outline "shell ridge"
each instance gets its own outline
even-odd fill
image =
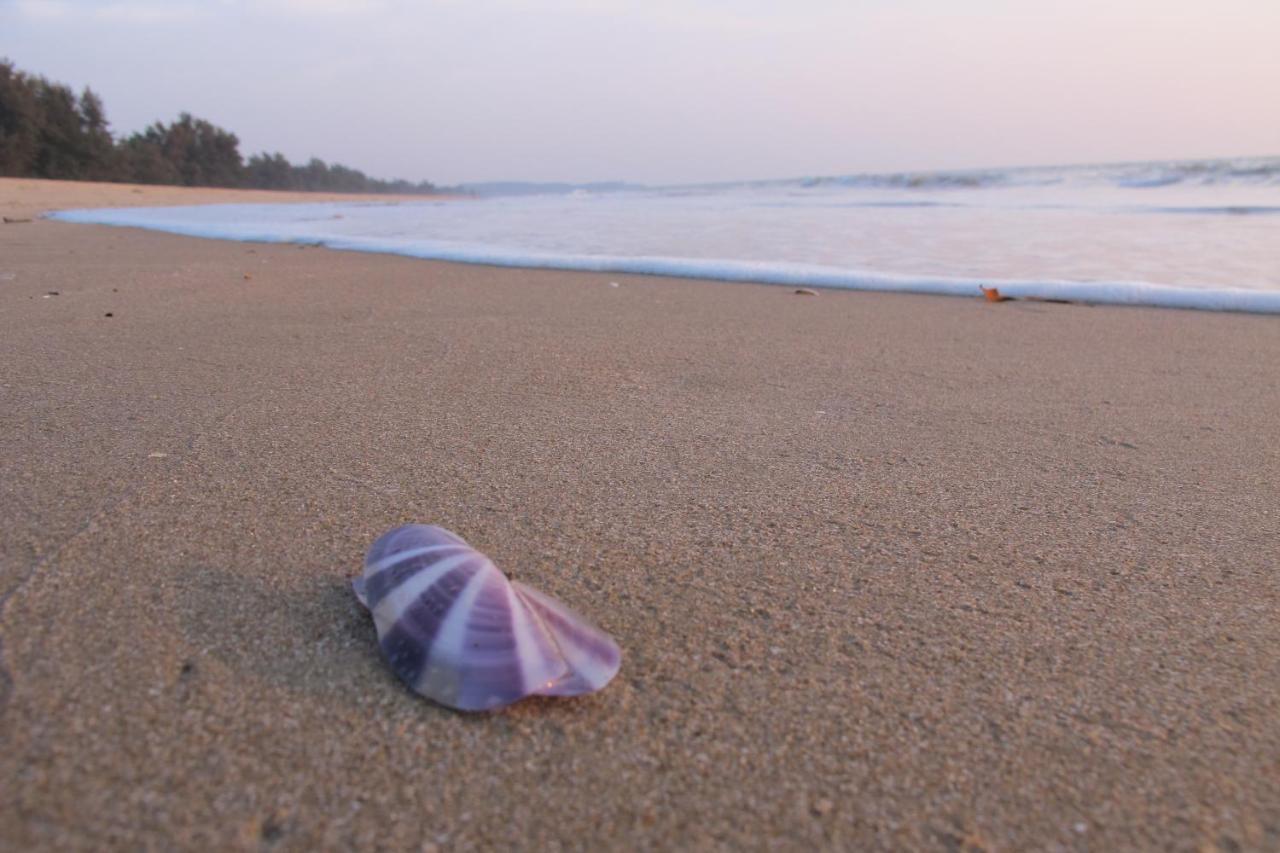
[[[375,618],[381,647],[396,673],[411,687],[417,685],[425,671],[433,644],[455,599],[476,574],[477,568],[472,561],[464,560],[445,571],[429,586],[406,604],[391,621],[382,622]]]
[[[448,546],[418,554],[390,564],[380,570],[365,575],[363,587],[364,598],[367,607],[374,608],[390,593],[422,572],[429,571],[434,567],[448,564],[451,558],[456,565],[458,557],[468,557],[475,552],[468,548],[459,553],[458,546]]]
[[[431,643],[426,647],[424,671],[413,689],[450,706],[473,710],[459,703],[462,691],[462,672],[459,664],[463,659],[470,611],[483,588],[488,570],[497,571],[487,559],[475,552],[481,559],[481,563],[462,588],[458,590],[439,624]]]
[[[532,604],[525,604],[529,611],[534,614],[542,630],[555,645],[557,652],[565,663],[566,669],[559,677],[541,685],[534,691],[534,695],[575,695],[590,692],[592,688],[570,661],[559,636],[547,622],[542,612]]]
[[[465,540],[453,533],[440,527],[418,524],[411,524],[396,528],[380,536],[372,545],[366,555],[365,567],[386,557],[404,552],[414,548],[454,544],[467,545]]]
[[[508,581],[505,585],[510,609],[512,632],[516,641],[515,651],[521,666],[522,677],[526,695],[548,686],[569,674],[572,670],[551,633],[546,628],[536,613],[523,601],[512,583]]]
[[[363,575],[368,578],[411,558],[443,550],[463,548],[469,546],[453,544],[444,544],[419,547],[396,552],[366,563]]]
[[[525,649],[520,648],[520,639],[515,632],[509,582],[503,574],[490,564],[480,590],[467,613],[467,625],[462,654],[455,665],[462,684],[455,704],[469,710],[487,710],[511,703],[529,695],[531,689],[524,666]]]
[[[469,563],[474,558],[469,554],[462,554],[435,563],[418,573],[412,575],[386,592],[371,610],[380,629],[384,626],[388,628],[397,622],[439,581],[454,570]]]
[[[569,673],[556,682],[536,691],[542,695],[577,695],[598,690],[607,684],[616,675],[621,663],[621,653],[616,644],[608,634],[588,622],[557,600],[516,581],[514,585],[517,593],[535,613],[547,632],[554,640],[570,669]]]

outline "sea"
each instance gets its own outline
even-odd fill
[[[484,265],[658,275],[806,287],[925,293],[980,298],[985,287],[1010,297],[1280,314],[1280,157],[828,176],[673,186],[622,184],[496,184],[471,186],[465,199],[408,201],[73,210],[51,214],[59,220],[141,228],[216,239],[303,244]]]

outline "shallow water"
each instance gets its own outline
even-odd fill
[[[69,221],[138,226],[204,237],[322,244],[339,248],[477,263],[676,275],[784,284],[978,295],[978,287],[995,285],[1008,295],[1212,309],[1280,312],[1280,163],[1275,159],[822,178],[731,184],[482,198],[464,202],[334,203],[302,205],[224,205],[203,207],[73,211],[55,215]]]

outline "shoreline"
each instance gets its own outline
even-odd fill
[[[798,263],[652,256],[579,255],[479,245],[463,246],[420,239],[336,235],[315,222],[300,230],[284,221],[262,224],[238,218],[217,222],[200,215],[188,221],[163,213],[125,209],[101,211],[91,208],[50,211],[44,216],[64,222],[140,228],[178,235],[248,243],[304,244],[342,251],[397,255],[410,258],[506,268],[640,275],[805,288],[956,296],[1001,302],[1015,301],[1152,307],[1280,315],[1280,290],[1222,286],[1194,286],[1132,281],[972,278],[923,274],[882,273]],[[265,199],[255,196],[244,201],[305,202],[366,201],[368,197],[299,198],[296,193]],[[444,197],[416,197],[417,203],[455,199]],[[385,203],[400,203],[404,198],[388,198]]]
[[[830,291],[806,298],[771,285],[695,286],[689,279],[484,267],[37,220],[0,227],[0,784],[0,846],[82,848],[558,847],[1091,848],[1273,847],[1280,843],[1280,640],[1275,483],[1280,481],[1280,338],[1271,319],[1252,315]],[[373,625],[348,588],[372,539],[406,520],[440,523],[611,632],[623,648],[623,670],[604,692],[580,699],[526,701],[496,715],[456,715],[405,691],[378,656]],[[16,198],[0,183],[4,209],[48,203],[39,186]]]

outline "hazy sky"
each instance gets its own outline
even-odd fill
[[[425,178],[440,183],[500,179],[671,182],[899,170],[1280,153],[1280,0],[586,0],[0,0],[0,54],[25,69],[80,87],[88,83],[104,98],[115,132],[126,133],[186,110],[238,133],[243,153],[278,149],[295,161],[317,156],[385,177]]]

